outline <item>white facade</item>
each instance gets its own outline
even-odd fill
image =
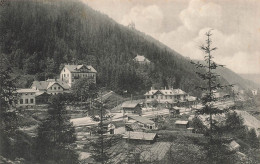
[[[179,102],[185,102],[188,96],[187,93],[186,93],[180,89],[173,89],[155,90],[152,89],[145,94],[146,99],[146,103],[150,103],[154,101],[155,100],[159,103],[169,103],[171,104]]]
[[[61,87],[58,83],[54,83],[54,84],[47,88],[47,93],[54,95],[58,94],[59,93],[63,93],[64,91],[63,87]]]
[[[35,104],[35,96],[37,95],[35,95],[37,91],[34,89],[18,89],[17,92],[17,104],[16,102],[17,107],[26,106],[34,106]]]
[[[45,92],[49,94],[55,95],[60,93],[69,92],[70,86],[69,88],[68,84],[62,81],[55,79],[49,79],[45,81],[34,81],[32,85],[31,84],[31,88],[37,90],[39,92]]]
[[[91,66],[77,65],[65,65],[60,74],[60,80],[65,82],[66,83],[71,87],[72,85],[76,80],[84,77],[88,77],[93,79],[95,84],[96,82],[96,73],[97,73],[95,69]]]

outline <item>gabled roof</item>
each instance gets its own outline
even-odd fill
[[[151,90],[144,94],[147,95],[153,95],[159,90],[155,90],[153,89]]]
[[[33,93],[37,92],[35,89],[27,88],[23,89],[17,89],[16,92],[19,93]]]
[[[81,67],[82,68],[86,68],[88,71],[89,72],[97,73],[95,72],[97,72],[92,66],[88,65],[89,66],[81,65],[67,65],[63,66],[66,68],[71,72],[80,72]]]
[[[123,102],[122,106],[120,107],[125,108],[134,108],[139,104],[142,102],[135,100],[131,100],[133,101],[127,101]]]
[[[63,86],[58,82],[49,82],[48,87],[47,85],[47,89],[48,89],[54,85],[55,84],[57,84],[63,88]],[[65,89],[65,88],[64,87],[64,89]]]
[[[150,120],[147,118],[140,116],[128,116],[128,117],[133,119],[137,121],[138,122],[145,124],[154,124],[154,121]]]
[[[143,140],[151,141],[155,139],[153,138],[155,138],[157,134],[155,133],[150,133],[140,132],[136,132],[128,131],[130,132],[126,132],[123,136],[123,138],[128,139]]]
[[[46,90],[52,86],[52,85],[56,84],[60,85],[63,89],[67,90],[71,88],[67,85],[69,84],[67,84],[62,81],[53,79],[49,79],[46,81],[34,81],[31,87],[35,87],[39,90]]]

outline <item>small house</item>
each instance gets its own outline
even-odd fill
[[[173,107],[169,109],[170,115],[172,115],[174,117],[178,116],[179,114],[180,116],[180,109],[177,107]]]
[[[145,129],[156,129],[156,127],[155,122],[145,117],[139,116],[128,116],[128,122],[131,121],[131,122],[135,122],[141,127]]]
[[[232,140],[229,144],[225,145],[227,146],[229,151],[239,151],[240,145],[234,140]]]
[[[55,79],[49,79],[45,81],[34,81],[32,85],[31,84],[31,88],[36,90],[40,92],[45,92],[49,94],[55,95],[61,93],[69,92],[70,87],[65,82]]]
[[[141,104],[140,106],[140,101],[136,101],[136,100],[134,101],[127,101],[123,103],[121,107],[123,111],[123,113],[127,115],[128,114],[132,114],[141,115],[142,113]]]
[[[17,94],[17,99],[16,103],[17,107],[20,107],[24,106],[22,107],[34,106],[35,104],[35,100],[36,92],[38,92],[34,89],[31,89],[27,88],[25,89],[20,89],[16,90]]]
[[[133,59],[134,61],[135,62],[139,64],[150,64],[151,63],[150,60],[149,60],[144,56],[136,54],[138,55]]]
[[[125,130],[128,131],[140,131],[140,132],[144,131],[144,127],[143,129],[137,122],[131,121],[129,121],[125,123]]]
[[[189,126],[189,122],[188,121],[178,120],[175,122],[175,126],[178,128],[187,129]]]
[[[123,138],[130,142],[139,143],[147,143],[151,144],[155,142],[157,141],[155,140],[159,137],[158,136],[156,133],[152,133],[138,132],[129,131],[127,132],[123,135]]]

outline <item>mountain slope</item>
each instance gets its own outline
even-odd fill
[[[256,89],[260,87],[260,85],[255,83],[252,81],[246,79],[240,76],[229,69],[227,68],[219,68],[217,71],[217,73],[227,80],[230,84],[232,84],[236,85],[241,89]]]
[[[206,84],[195,74],[195,68],[188,60],[158,41],[138,31],[130,29],[118,24],[107,16],[95,11],[79,1],[45,1],[25,0],[23,1],[8,1],[4,7],[0,9],[0,30],[3,35],[0,39],[1,45],[1,53],[6,54],[10,62],[20,75],[34,76],[35,79],[42,80],[55,77],[59,72],[64,63],[85,64],[90,64],[98,71],[97,80],[98,84],[114,91],[121,92],[126,90],[130,93],[143,93],[149,89],[152,85],[156,87],[172,86],[175,88],[180,88],[194,95],[199,95],[199,91],[194,90],[195,86]],[[153,64],[141,66],[133,62],[133,58],[138,54],[146,56]],[[222,83],[227,83],[226,80],[221,79]]]
[[[260,86],[260,74],[238,74],[245,79],[247,79],[259,85],[257,86]]]

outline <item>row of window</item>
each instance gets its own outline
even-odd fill
[[[88,76],[93,77],[94,77],[94,74],[73,74],[72,72],[72,77],[90,77]],[[63,77],[69,77],[69,74],[62,74]]]
[[[51,91],[52,89],[56,90],[56,88],[58,88],[59,91],[60,89],[60,87],[55,87],[50,87]]]
[[[180,99],[180,95],[174,96],[170,95],[170,96],[165,95],[164,97],[163,95],[159,96],[158,95],[154,96],[153,95],[151,96],[147,96],[147,99],[151,98],[152,100],[153,98],[160,99],[158,98],[163,99]],[[184,100],[185,98],[187,96],[184,96]]]
[[[22,93],[24,94],[20,94],[23,95],[33,95],[35,93]]]
[[[94,77],[94,74],[72,74],[72,77],[79,77],[77,78],[82,77]]]
[[[25,99],[20,99],[20,104],[30,104],[28,103],[33,104],[34,103],[34,99],[27,99],[23,100]],[[30,100],[30,101],[29,102],[29,100]]]

